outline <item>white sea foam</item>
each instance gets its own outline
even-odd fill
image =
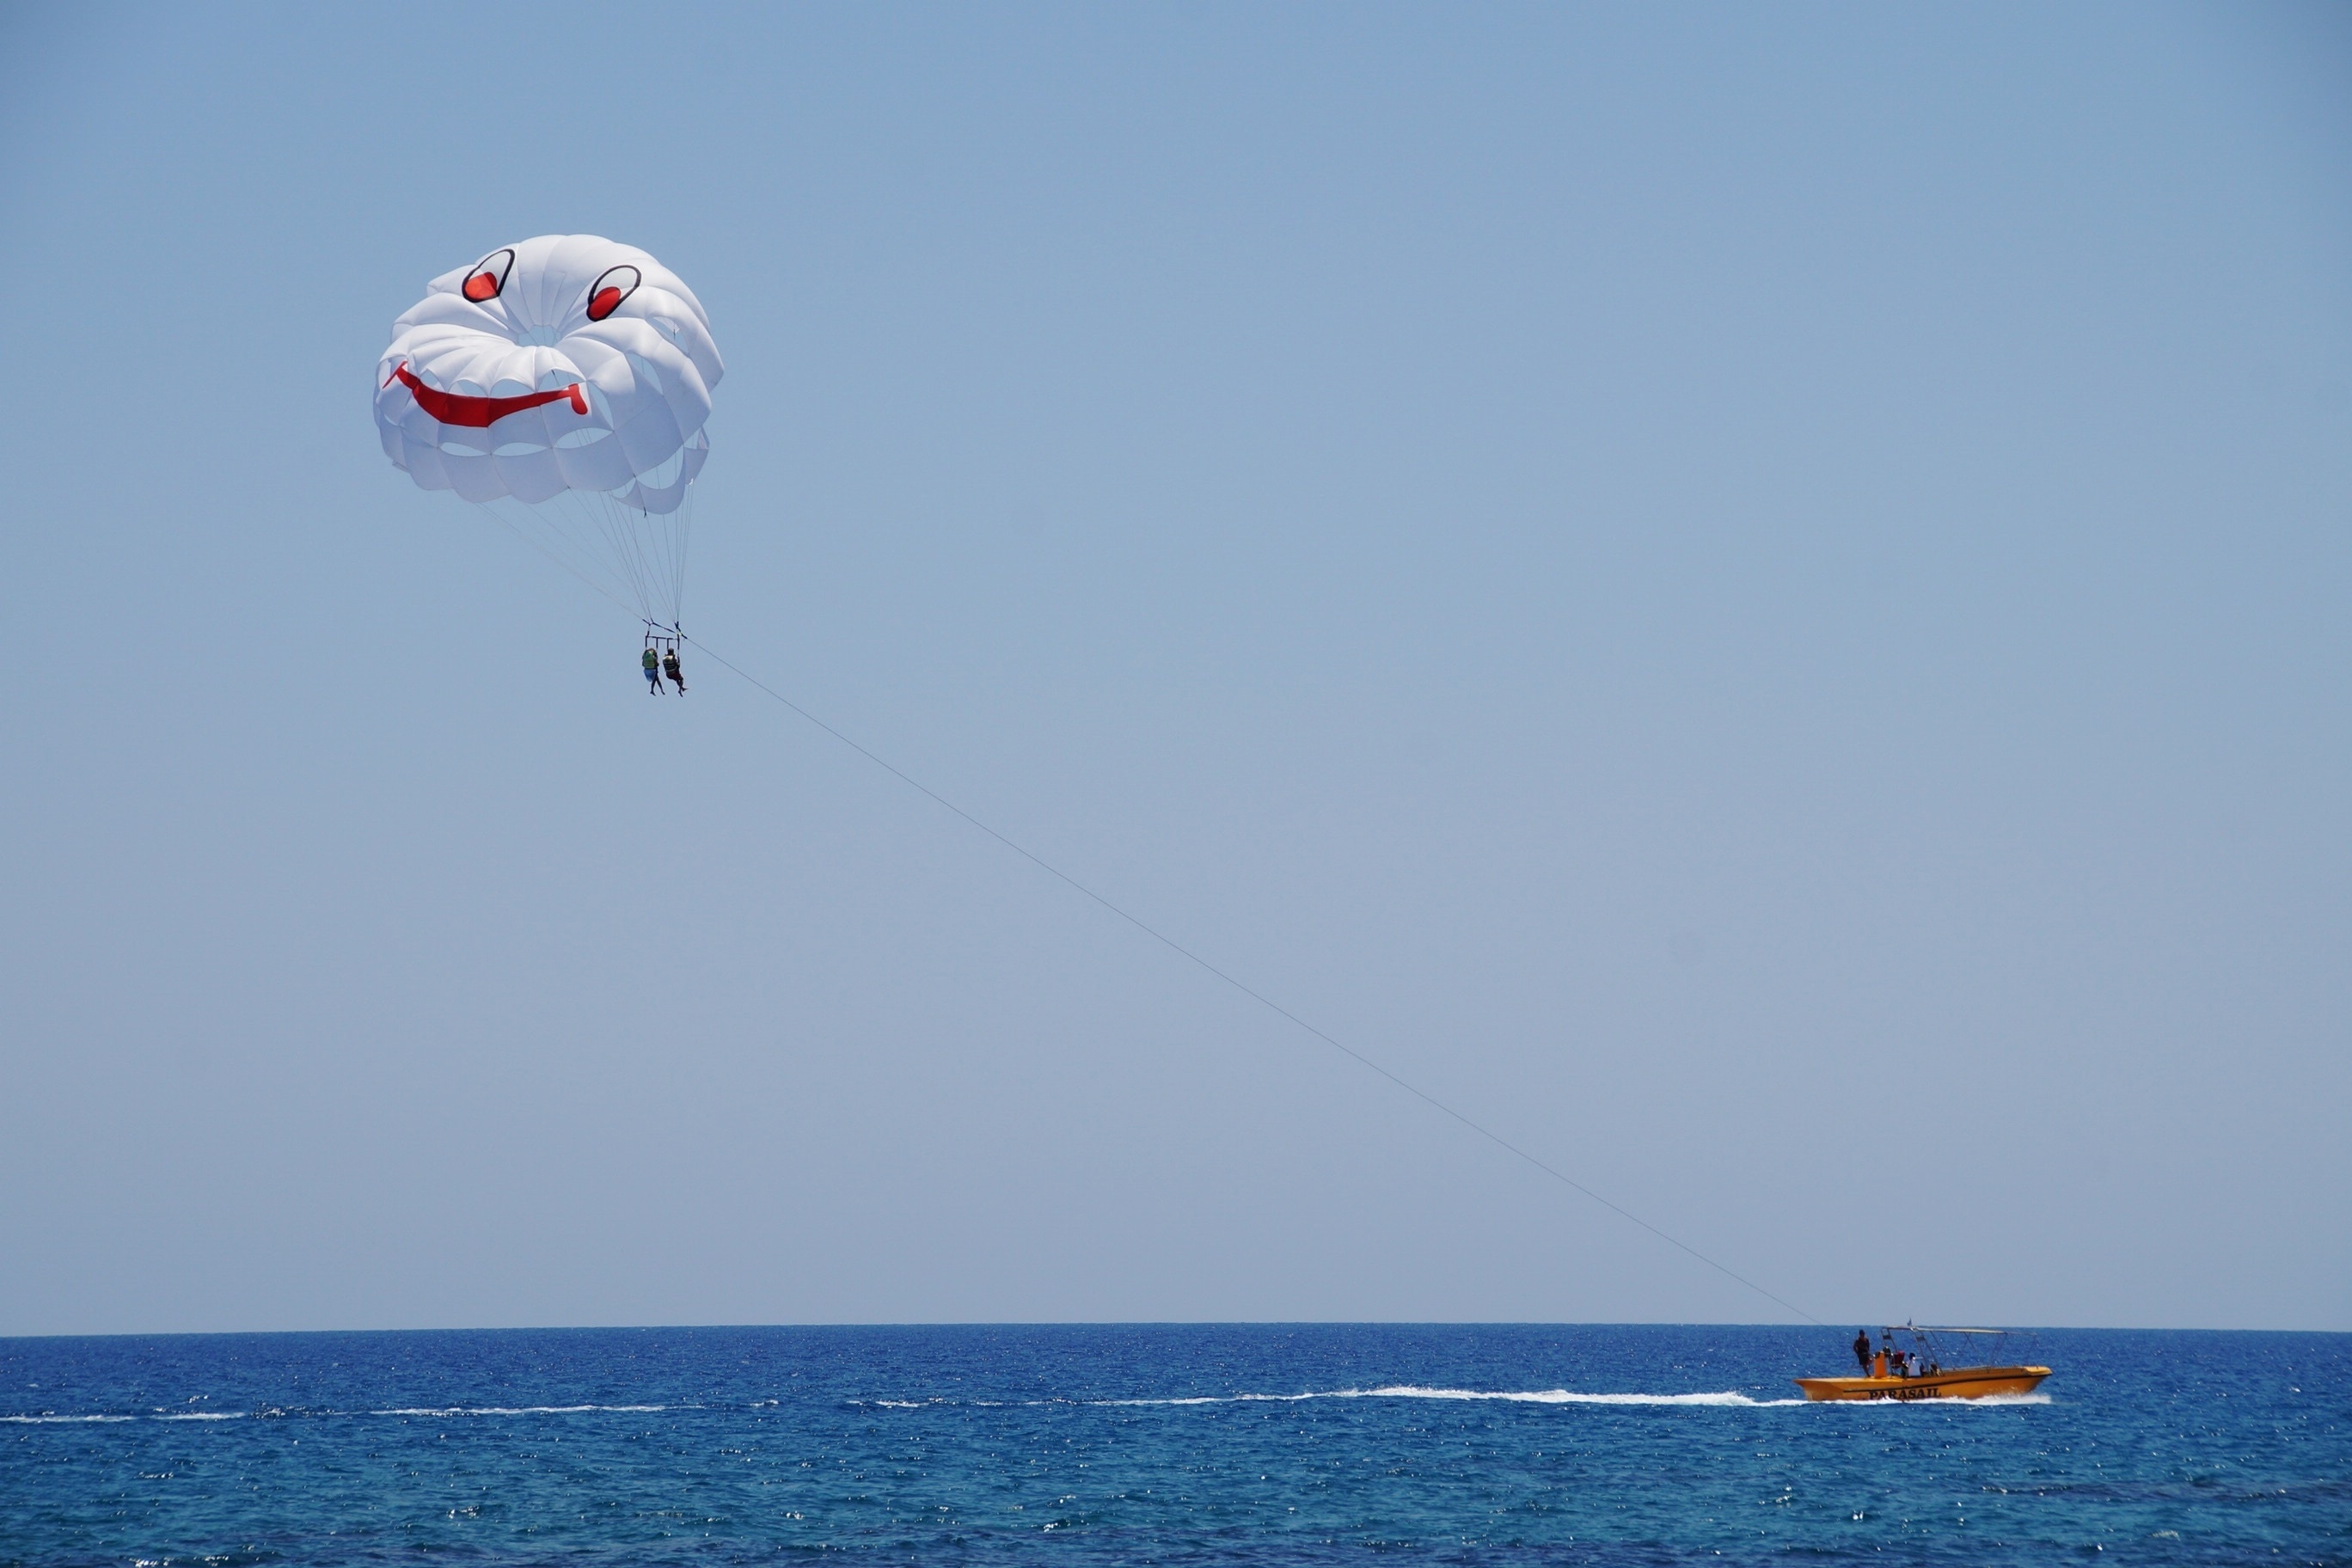
[[[670,1408],[662,1405],[603,1405],[585,1404],[564,1406],[492,1407],[447,1406],[444,1407],[408,1407],[371,1410],[366,1414],[381,1416],[438,1417],[485,1416],[505,1416],[572,1414],[597,1412],[625,1413],[657,1413]]]
[[[1585,1392],[1565,1390],[1478,1390],[1402,1384],[1285,1394],[1244,1393],[1226,1395],[1115,1399],[1089,1401],[1032,1401],[1037,1405],[1068,1403],[1110,1407],[1184,1406],[1248,1403],[1290,1403],[1332,1399],[1419,1399],[1469,1402],[1483,1401],[1542,1405],[1639,1406],[1697,1406],[1765,1408],[1801,1406],[1818,1403],[1835,1408],[1884,1408],[1926,1403],[1939,1410],[2049,1405],[2052,1396],[2042,1393],[1926,1401],[1890,1400],[1816,1402],[1801,1397],[1759,1399],[1736,1390],[1680,1394]]]
[[[1066,1405],[1096,1407],[1181,1407],[1255,1403],[1287,1404],[1323,1400],[1401,1399],[1567,1405],[1773,1408],[1809,1405],[1804,1398],[1759,1399],[1735,1390],[1680,1394],[1584,1392],[1567,1390],[1483,1390],[1394,1384],[1284,1394],[1245,1392],[1233,1394],[1080,1400],[1064,1398],[1024,1401],[1030,1406]],[[560,1406],[445,1406],[385,1408],[357,1412],[314,1411],[315,1417],[358,1414],[373,1416],[425,1418],[503,1417],[602,1413],[654,1414],[698,1406],[583,1404]],[[121,1423],[141,1420],[218,1422],[283,1414],[272,1409],[254,1412],[213,1411],[166,1413],[145,1416],[114,1414],[58,1415],[0,1415],[0,1424],[29,1425]],[[1971,1400],[1822,1402],[1823,1408],[1879,1409],[1926,1403],[1939,1410],[2050,1405],[2050,1394],[2037,1393],[1995,1395]],[[874,1408],[908,1410],[969,1404],[996,1406],[999,1401],[908,1400],[879,1399],[867,1402]]]
[[[1416,1385],[1384,1385],[1376,1387],[1284,1394],[1244,1393],[1232,1395],[1108,1400],[1087,1402],[1103,1406],[1177,1406],[1242,1403],[1288,1403],[1328,1399],[1422,1399],[1453,1401],[1488,1401],[1548,1405],[1676,1405],[1765,1407],[1807,1403],[1802,1399],[1759,1400],[1735,1391],[1674,1394],[1578,1392],[1567,1390],[1502,1391],[1443,1388]]]
[[[658,1413],[678,1407],[658,1405],[582,1405],[561,1406],[493,1407],[477,1406],[408,1407],[359,1411],[312,1410],[298,1413],[310,1418],[345,1417],[353,1415],[452,1418],[469,1416],[491,1417],[594,1413]],[[146,1415],[107,1414],[87,1415],[0,1415],[0,1424],[117,1423],[147,1420],[172,1422],[221,1422],[286,1415],[287,1412],[273,1406],[251,1411],[213,1411],[161,1413]]]

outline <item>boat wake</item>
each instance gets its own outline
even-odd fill
[[[1700,1406],[1760,1408],[1803,1406],[1818,1403],[1802,1397],[1759,1398],[1735,1390],[1678,1394],[1582,1392],[1568,1390],[1492,1391],[1400,1384],[1290,1394],[1245,1393],[1229,1395],[1090,1400],[1029,1401],[1033,1404],[1067,1404],[1097,1406],[1180,1406],[1256,1403],[1293,1403],[1319,1400],[1410,1399],[1471,1402],[1483,1401],[1539,1405],[1633,1406]],[[1885,1407],[1902,1404],[1933,1403],[1937,1407],[2049,1405],[2050,1395],[2036,1393],[2018,1395],[1997,1395],[1969,1400],[1843,1402],[1858,1408]],[[885,1401],[877,1403],[898,1408],[917,1408],[912,1403]]]
[[[878,1399],[849,1401],[854,1407],[907,1411],[952,1407],[1063,1406],[1076,1408],[1184,1407],[1260,1404],[1286,1405],[1318,1401],[1401,1400],[1560,1405],[1769,1408],[1810,1405],[1822,1410],[1868,1410],[1930,1405],[1938,1409],[2047,1405],[2052,1398],[2043,1393],[1927,1401],[1809,1401],[1801,1397],[1761,1399],[1736,1390],[1685,1393],[1480,1390],[1410,1384],[1385,1385],[1281,1394],[1247,1392],[1226,1394],[1089,1399],[1065,1397],[1008,1401],[940,1399]],[[0,1424],[34,1425],[166,1421],[229,1421],[290,1415],[310,1419],[356,1415],[399,1418],[530,1417],[612,1413],[646,1414],[712,1408],[705,1405],[583,1404],[563,1405],[488,1406],[451,1405],[385,1408],[362,1411],[257,1409],[253,1411],[160,1412],[150,1414],[0,1414]],[[772,1408],[776,1400],[756,1401],[747,1408]]]
[[[504,1416],[597,1413],[656,1413],[668,1410],[667,1405],[541,1405],[514,1407],[481,1406],[404,1407],[370,1410],[365,1414],[379,1416],[428,1417]]]
[[[222,1422],[293,1416],[304,1419],[345,1418],[356,1416],[447,1418],[554,1415],[591,1413],[657,1413],[675,1408],[702,1408],[657,1405],[569,1405],[400,1407],[353,1411],[313,1408],[283,1409],[270,1405],[249,1410],[124,1414],[66,1414],[0,1415],[0,1424],[36,1425],[146,1421],[169,1422]]]
[[[923,1400],[878,1399],[856,1403],[878,1409],[910,1410],[950,1407],[1066,1406],[1079,1408],[1187,1407],[1256,1404],[1295,1404],[1314,1401],[1414,1399],[1454,1402],[1488,1402],[1561,1405],[1769,1407],[1801,1405],[1811,1403],[1801,1397],[1759,1399],[1736,1390],[1677,1394],[1578,1392],[1565,1389],[1534,1390],[1478,1390],[1405,1384],[1298,1392],[1087,1399],[1068,1396],[1017,1401],[959,1400],[937,1398]]]
[[[1462,1402],[1494,1402],[1542,1405],[1590,1405],[1632,1406],[1723,1406],[1762,1407],[1805,1404],[1803,1398],[1759,1400],[1736,1391],[1677,1394],[1578,1392],[1563,1389],[1520,1391],[1493,1391],[1395,1384],[1372,1387],[1285,1394],[1244,1393],[1231,1395],[1070,1401],[1097,1406],[1174,1406],[1256,1403],[1296,1403],[1318,1400],[1414,1399]]]

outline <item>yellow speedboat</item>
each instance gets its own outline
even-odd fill
[[[1922,1400],[2032,1394],[2051,1373],[2049,1366],[2013,1364],[1943,1365],[1937,1335],[1959,1339],[1974,1354],[1996,1348],[2005,1330],[1926,1328],[1907,1324],[1883,1328],[1880,1346],[1872,1352],[1866,1331],[1857,1335],[1854,1348],[1858,1363],[1867,1358],[1868,1367],[1861,1375],[1793,1379],[1811,1401]],[[1899,1334],[1912,1342],[1914,1350],[1898,1349],[1895,1340]]]

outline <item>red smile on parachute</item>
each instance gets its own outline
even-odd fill
[[[590,412],[582,383],[574,383],[565,388],[509,397],[493,397],[454,395],[431,388],[410,372],[404,363],[395,368],[386,384],[396,378],[408,388],[421,409],[443,425],[485,428],[499,420],[519,412],[569,399],[575,413],[584,416]]]

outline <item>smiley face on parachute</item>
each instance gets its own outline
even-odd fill
[[[507,247],[434,279],[425,299],[398,318],[378,366],[375,416],[385,453],[422,488],[453,489],[468,501],[491,501],[506,496],[534,505],[567,489],[602,493],[640,513],[668,513],[678,507],[709,452],[703,428],[723,366],[700,303],[681,280],[645,251],[593,236],[545,236]]]

